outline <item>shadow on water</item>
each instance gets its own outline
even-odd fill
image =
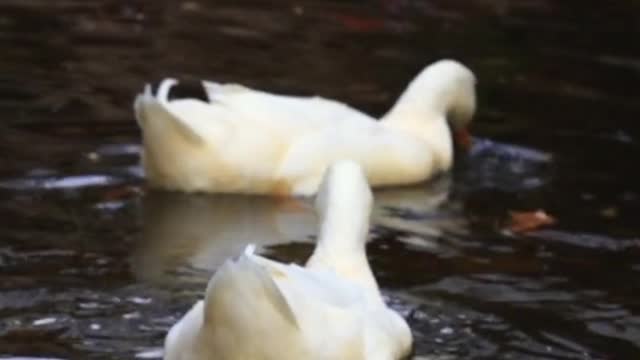
[[[415,336],[417,356],[439,355],[478,359],[632,359],[640,356],[640,225],[640,172],[633,162],[638,157],[640,56],[638,3],[633,1],[444,1],[255,2],[141,1],[108,0],[78,1],[11,0],[0,3],[0,38],[5,45],[0,62],[0,154],[0,272],[0,356],[67,359],[160,358],[164,333],[201,294],[205,282],[223,258],[237,253],[247,241],[259,243],[261,251],[281,260],[303,261],[312,249],[315,218],[310,209],[293,212],[274,200],[248,197],[188,195],[138,191],[144,179],[138,164],[139,134],[132,116],[131,101],[145,83],[173,75],[190,84],[201,78],[236,82],[280,92],[319,95],[343,100],[376,114],[382,113],[416,72],[427,63],[442,57],[455,57],[470,65],[479,77],[480,109],[473,127],[479,137],[470,156],[460,158],[454,173],[418,187],[377,191],[369,255],[388,301],[408,318]],[[556,225],[524,235],[506,232],[509,211],[543,209],[558,219]]]

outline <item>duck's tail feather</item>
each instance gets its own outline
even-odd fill
[[[168,98],[171,88],[178,83],[175,79],[170,78],[162,80],[154,97],[150,84],[145,85],[144,92],[137,95],[134,104],[134,111],[136,120],[140,128],[144,131],[148,128],[150,122],[159,122],[170,125],[170,129],[178,133],[190,142],[198,144],[204,143],[204,139],[190,125],[170,111],[168,107]]]
[[[247,326],[258,326],[269,323],[273,326],[278,326],[274,322],[290,328],[298,328],[296,317],[286,298],[272,277],[269,271],[252,259],[258,255],[252,255],[256,246],[248,246],[244,253],[236,260],[229,260],[225,262],[212,278],[207,289],[205,299],[205,321],[215,323],[223,323],[231,326],[238,331]]]
[[[156,98],[160,102],[164,103],[168,102],[169,98],[169,95],[172,87],[178,84],[178,80],[171,78],[167,78],[162,81],[159,86],[157,91]]]

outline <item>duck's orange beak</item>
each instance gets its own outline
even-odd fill
[[[455,141],[464,151],[468,151],[472,148],[473,140],[470,133],[467,128],[459,128],[461,129],[456,129],[454,132],[454,137]]]

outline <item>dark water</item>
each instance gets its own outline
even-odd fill
[[[231,1],[3,0],[0,4],[0,219],[0,351],[1,357],[52,359],[106,359],[159,358],[166,331],[200,295],[209,275],[224,258],[238,252],[246,241],[257,242],[267,254],[282,260],[303,260],[311,251],[315,220],[312,212],[291,212],[269,199],[225,196],[191,196],[137,191],[143,180],[138,163],[140,135],[132,117],[131,100],[145,83],[173,75],[187,82],[201,78],[238,82],[279,92],[313,94],[340,99],[378,115],[390,105],[409,79],[424,65],[441,57],[454,57],[468,64],[479,76],[480,106],[473,130],[479,138],[470,157],[461,158],[453,175],[414,188],[378,191],[370,251],[372,265],[390,303],[408,318],[416,339],[416,355],[476,359],[640,359],[640,181],[639,160],[640,4],[635,1],[487,1],[283,1],[279,2]],[[509,211],[543,209],[559,220],[553,226],[521,236],[504,231]]]

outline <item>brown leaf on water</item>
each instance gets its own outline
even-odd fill
[[[507,229],[514,233],[524,233],[532,231],[544,226],[552,225],[556,223],[556,219],[545,212],[544,210],[539,209],[534,211],[509,211],[509,215],[510,219]]]

